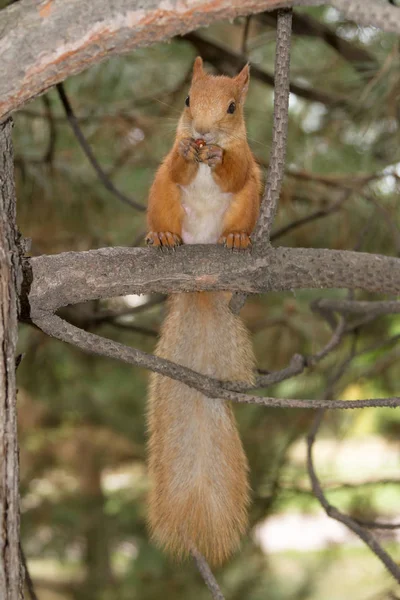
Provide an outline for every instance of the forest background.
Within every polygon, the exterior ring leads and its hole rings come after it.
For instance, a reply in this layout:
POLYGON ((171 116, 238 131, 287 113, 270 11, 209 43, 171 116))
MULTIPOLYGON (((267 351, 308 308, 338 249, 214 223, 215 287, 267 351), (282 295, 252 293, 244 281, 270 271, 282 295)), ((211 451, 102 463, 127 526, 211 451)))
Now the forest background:
MULTIPOLYGON (((22 541, 39 600, 205 598, 209 595, 193 564, 175 565, 149 542, 146 529, 145 403, 148 372, 109 359, 83 354, 77 349, 50 338, 28 324, 20 327, 19 352, 24 356, 17 373, 21 468, 22 541)), ((75 113, 79 127, 109 179, 122 193, 144 206, 154 172, 171 145, 187 92, 194 57, 201 53, 210 72, 235 74, 247 59, 253 67, 246 116, 250 145, 261 165, 267 166, 271 142, 273 89, 267 75, 273 73, 276 17, 275 13, 217 23, 206 29, 106 61, 64 82, 64 106, 56 88, 14 113, 14 140, 19 229, 32 240, 31 255, 141 244, 146 230, 145 213, 123 202, 102 184, 79 144, 65 114, 65 93, 75 113)), ((295 9, 293 27, 291 81, 297 86, 290 98, 287 168, 273 235, 274 245, 359 250, 400 257, 399 42, 396 36, 344 21, 334 8, 295 9)), ((311 410, 271 409, 253 405, 235 408, 250 465, 252 490, 251 529, 236 557, 216 575, 228 599, 269 600, 395 599, 397 588, 376 557, 341 525, 333 526, 310 491, 305 459, 307 435, 314 416, 311 410)), ((355 518, 391 522, 399 516, 399 410, 379 409, 327 413, 316 447, 316 465, 330 501, 355 518)), ((353 399, 392 396, 398 392, 400 321, 398 315, 349 316, 349 331, 335 350, 301 374, 261 392, 280 397, 353 399)), ((299 291, 250 297, 241 313, 252 335, 260 369, 269 372, 285 368, 295 354, 315 355, 330 341, 331 330, 317 301, 346 299, 346 291, 299 291)), ((148 295, 93 302, 64 309, 64 317, 79 326, 152 353, 165 309, 163 296, 148 295)), ((376 533, 397 561, 400 557, 396 529, 376 533)), ((357 291, 353 298, 366 301, 377 297, 357 291)))

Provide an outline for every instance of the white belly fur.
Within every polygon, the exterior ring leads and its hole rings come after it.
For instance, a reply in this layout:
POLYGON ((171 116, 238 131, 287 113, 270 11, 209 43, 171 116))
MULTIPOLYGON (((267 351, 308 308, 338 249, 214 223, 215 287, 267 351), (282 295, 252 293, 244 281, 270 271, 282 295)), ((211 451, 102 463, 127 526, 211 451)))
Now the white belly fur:
POLYGON ((232 193, 223 193, 213 179, 210 167, 204 164, 200 164, 196 178, 187 186, 180 186, 182 191, 181 196, 181 200, 185 213, 182 229, 182 239, 185 244, 216 243, 222 233, 222 226, 225 213, 232 200, 232 193))

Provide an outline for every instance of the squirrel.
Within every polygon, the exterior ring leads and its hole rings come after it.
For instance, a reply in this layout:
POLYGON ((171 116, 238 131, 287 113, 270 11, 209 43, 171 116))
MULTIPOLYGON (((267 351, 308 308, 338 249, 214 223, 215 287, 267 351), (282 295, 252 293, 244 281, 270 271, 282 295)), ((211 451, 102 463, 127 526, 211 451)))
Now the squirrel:
MULTIPOLYGON (((236 550, 247 527, 249 498, 248 466, 230 403, 212 399, 178 381, 153 373, 150 380, 148 419, 148 463, 151 486, 149 502, 149 523, 152 539, 176 556, 188 554, 195 547, 213 565, 220 565, 236 550)), ((235 77, 209 75, 204 69, 201 57, 197 57, 194 63, 191 85, 178 126, 175 143, 157 172, 149 194, 147 243, 152 246, 172 248, 180 244, 219 243, 233 250, 245 250, 251 246, 250 235, 258 218, 261 186, 260 171, 247 142, 243 108, 249 84, 249 64, 235 77)), ((155 354, 219 380, 241 380, 250 384, 254 383, 255 361, 249 334, 239 317, 229 309, 230 294, 226 292, 196 292, 174 294, 168 298, 168 311, 155 354)))

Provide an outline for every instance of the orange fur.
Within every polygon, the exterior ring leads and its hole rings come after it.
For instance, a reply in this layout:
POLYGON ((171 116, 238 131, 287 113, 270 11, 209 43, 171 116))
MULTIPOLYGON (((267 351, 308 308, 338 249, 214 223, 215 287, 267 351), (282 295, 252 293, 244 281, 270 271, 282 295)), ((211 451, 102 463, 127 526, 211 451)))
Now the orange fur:
MULTIPOLYGON (((213 564, 220 564, 236 549, 247 526, 247 509, 249 501, 248 467, 230 405, 222 400, 211 399, 179 382, 154 373, 151 378, 148 419, 149 433, 149 472, 151 483, 149 514, 150 529, 154 540, 176 556, 187 554, 193 545, 213 564)), ((236 78, 210 76, 203 70, 201 58, 196 58, 190 92, 190 106, 185 108, 179 123, 174 146, 160 167, 150 191, 148 212, 149 244, 171 246, 181 243, 224 243, 228 248, 245 249, 250 245, 250 236, 258 215, 260 195, 260 176, 258 167, 247 144, 243 112, 243 106, 249 82, 249 70, 246 66, 236 78), (206 139, 206 146, 200 147, 193 142, 198 138, 206 139), (233 101, 237 109, 231 114, 227 109, 233 101)), ((250 383, 254 380, 255 363, 249 336, 238 316, 233 315, 229 308, 230 295, 223 293, 192 293, 172 295, 156 354, 201 373, 224 380, 241 380, 250 383)))
POLYGON ((179 142, 188 137, 193 137, 193 129, 199 133, 206 132, 215 132, 216 144, 223 148, 223 161, 212 170, 212 176, 223 192, 233 193, 234 197, 230 207, 225 214, 224 234, 243 230, 250 234, 254 227, 258 215, 260 199, 260 171, 248 145, 245 128, 243 108, 248 85, 249 71, 246 66, 236 78, 209 75, 203 71, 201 59, 196 59, 191 88, 189 92, 190 106, 185 109, 179 122, 175 144, 158 170, 153 184, 150 190, 147 216, 149 231, 169 231, 180 235, 184 213, 181 202, 181 192, 179 186, 187 185, 196 177, 200 163, 186 160, 179 154, 179 142), (232 100, 236 102, 237 108, 233 115, 227 114, 226 109, 232 100))

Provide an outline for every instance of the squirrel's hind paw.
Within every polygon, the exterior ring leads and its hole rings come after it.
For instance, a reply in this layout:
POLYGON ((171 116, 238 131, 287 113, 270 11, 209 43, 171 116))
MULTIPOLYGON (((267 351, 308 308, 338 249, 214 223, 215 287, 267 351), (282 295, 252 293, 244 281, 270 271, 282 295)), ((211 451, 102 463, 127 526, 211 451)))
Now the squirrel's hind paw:
POLYGON ((182 240, 180 236, 176 234, 166 231, 168 232, 149 232, 145 239, 147 245, 157 247, 162 247, 173 248, 182 244, 182 240))

